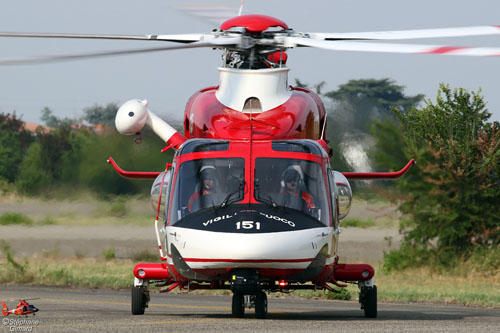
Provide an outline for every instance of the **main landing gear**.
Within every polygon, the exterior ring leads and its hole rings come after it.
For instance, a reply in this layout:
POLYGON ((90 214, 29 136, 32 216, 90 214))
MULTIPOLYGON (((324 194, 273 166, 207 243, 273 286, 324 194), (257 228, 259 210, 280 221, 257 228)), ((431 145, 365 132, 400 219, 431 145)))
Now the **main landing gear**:
POLYGON ((364 312, 366 318, 377 318, 377 287, 373 283, 373 278, 367 281, 363 281, 359 283, 360 292, 359 297, 359 301, 361 304, 361 308, 364 312))
POLYGON ((231 273, 231 290, 233 291, 232 306, 232 314, 234 318, 243 318, 245 313, 245 308, 255 308, 255 314, 258 319, 265 319, 267 316, 268 305, 267 300, 267 296, 265 292, 261 290, 258 273, 256 271, 248 270, 239 270, 231 273))

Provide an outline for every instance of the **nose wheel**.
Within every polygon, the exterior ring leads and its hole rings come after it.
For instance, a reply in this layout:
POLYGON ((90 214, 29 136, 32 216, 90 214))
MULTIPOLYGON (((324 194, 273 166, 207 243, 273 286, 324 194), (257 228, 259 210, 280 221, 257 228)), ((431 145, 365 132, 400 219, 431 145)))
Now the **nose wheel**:
POLYGON ((232 316, 236 318, 243 318, 245 313, 245 308, 255 308, 255 312, 256 318, 261 319, 265 319, 267 316, 268 306, 267 297, 266 292, 260 291, 255 295, 244 295, 239 292, 234 292, 232 299, 232 316))

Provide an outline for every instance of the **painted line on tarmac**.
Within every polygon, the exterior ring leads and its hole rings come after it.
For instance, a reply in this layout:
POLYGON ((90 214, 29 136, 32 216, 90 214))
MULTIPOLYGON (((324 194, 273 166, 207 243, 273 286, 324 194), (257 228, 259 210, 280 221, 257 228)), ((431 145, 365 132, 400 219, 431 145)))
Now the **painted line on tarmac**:
POLYGON ((173 324, 196 323, 204 323, 208 322, 215 321, 215 319, 191 319, 189 320, 180 320, 162 321, 140 322, 125 323, 123 322, 106 322, 105 325, 101 322, 97 323, 63 324, 46 324, 38 325, 35 327, 78 327, 99 326, 123 326, 146 325, 150 325, 173 324))
MULTIPOLYGON (((115 302, 105 301, 83 300, 57 299, 52 299, 42 298, 37 302, 44 301, 50 302, 75 303, 100 304, 117 305, 123 305, 130 306, 130 302, 115 302)), ((149 304, 149 306, 161 307, 178 308, 203 309, 227 310, 231 310, 231 307, 213 306, 207 306, 187 305, 165 304, 149 304)), ((291 309, 276 309, 274 310, 269 310, 268 313, 281 314, 296 312, 303 312, 303 310, 291 309)))
MULTIPOLYGON (((71 303, 77 303, 98 304, 121 305, 125 305, 130 306, 130 302, 115 302, 105 301, 83 300, 57 299, 49 299, 43 298, 38 301, 56 302, 71 303)), ((184 308, 207 309, 215 309, 226 310, 231 309, 230 307, 208 306, 185 305, 167 304, 154 304, 150 303, 149 306, 167 307, 180 308, 184 308)))

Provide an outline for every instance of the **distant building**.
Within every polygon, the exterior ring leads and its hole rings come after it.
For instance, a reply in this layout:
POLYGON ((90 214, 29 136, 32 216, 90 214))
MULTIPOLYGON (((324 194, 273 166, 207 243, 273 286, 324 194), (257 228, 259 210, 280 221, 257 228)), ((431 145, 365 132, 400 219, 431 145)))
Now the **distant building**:
POLYGON ((116 132, 114 128, 114 127, 104 124, 96 124, 92 125, 93 128, 95 133, 99 135, 104 135, 116 132))
POLYGON ((90 133, 95 133, 98 135, 106 135, 115 132, 113 127, 110 126, 105 124, 94 124, 90 125, 72 125, 71 128, 77 130, 85 130, 89 132, 90 133))
POLYGON ((24 122, 24 129, 32 133, 36 133, 37 129, 38 129, 43 133, 48 133, 56 129, 54 129, 54 128, 38 124, 30 122, 24 122))
MULTIPOLYGON (((84 130, 90 133, 95 133, 98 135, 105 135, 113 132, 114 129, 110 126, 104 124, 100 124, 90 125, 89 126, 81 124, 74 124, 70 126, 72 130, 84 130)), ((50 132, 55 130, 55 128, 38 124, 31 122, 24 122, 24 129, 29 132, 36 133, 38 128, 41 133, 46 134, 50 132)))

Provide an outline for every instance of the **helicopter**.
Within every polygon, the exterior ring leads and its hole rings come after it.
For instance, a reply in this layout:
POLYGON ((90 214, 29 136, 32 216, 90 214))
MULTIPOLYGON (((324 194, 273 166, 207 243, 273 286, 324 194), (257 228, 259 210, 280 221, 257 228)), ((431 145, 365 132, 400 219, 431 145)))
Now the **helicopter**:
POLYGON ((9 310, 4 300, 3 302, 2 300, 2 314, 5 316, 9 316, 10 314, 17 315, 23 315, 28 316, 26 315, 31 314, 35 315, 35 313, 39 311, 39 309, 33 305, 28 303, 28 301, 33 300, 40 299, 38 298, 33 298, 29 299, 7 300, 6 301, 14 301, 18 302, 17 307, 13 309, 9 310))
POLYGON ((148 35, 109 35, 22 33, 0 33, 1 37, 71 38, 145 40, 176 43, 161 47, 9 60, 0 60, 0 65, 17 65, 194 48, 214 48, 222 51, 222 64, 219 68, 220 84, 196 91, 186 104, 182 134, 150 110, 147 100, 134 99, 124 103, 116 113, 115 128, 122 134, 135 136, 139 141, 141 132, 147 125, 167 144, 162 151, 175 150, 173 160, 160 172, 124 171, 111 157, 107 160, 122 177, 153 180, 151 200, 155 208, 155 230, 161 263, 138 263, 134 269, 134 283, 131 289, 131 310, 133 315, 143 315, 150 300, 149 287, 153 283, 167 293, 177 288, 186 290, 207 289, 226 289, 232 292, 232 316, 239 318, 244 317, 246 309, 254 308, 256 317, 262 319, 267 317, 268 308, 267 293, 307 289, 339 292, 332 286, 345 287, 348 282, 359 286, 359 302, 366 318, 377 318, 377 288, 374 282, 375 271, 371 265, 340 263, 338 248, 342 220, 349 214, 352 199, 351 180, 395 179, 404 175, 416 161, 411 160, 401 170, 394 172, 338 172, 333 169, 334 157, 326 139, 327 117, 323 103, 314 91, 288 85, 288 50, 297 47, 312 47, 335 51, 382 52, 477 56, 499 56, 500 48, 474 48, 377 42, 381 40, 391 40, 500 34, 500 27, 495 26, 399 31, 348 33, 304 33, 293 31, 284 21, 265 15, 241 15, 225 21, 210 34, 148 35))

